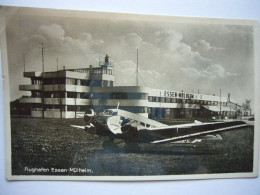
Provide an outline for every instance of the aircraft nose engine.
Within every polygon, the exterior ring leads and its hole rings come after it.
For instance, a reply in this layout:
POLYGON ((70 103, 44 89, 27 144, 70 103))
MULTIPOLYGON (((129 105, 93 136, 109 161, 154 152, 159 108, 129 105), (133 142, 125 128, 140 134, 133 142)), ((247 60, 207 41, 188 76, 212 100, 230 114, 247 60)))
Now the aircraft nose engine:
POLYGON ((89 120, 91 120, 95 115, 95 113, 93 109, 89 109, 85 112, 84 117, 85 122, 89 122, 89 120))
POLYGON ((84 116, 85 126, 85 130, 89 133, 94 133, 95 131, 95 126, 93 125, 93 121, 95 114, 94 110, 93 109, 89 109, 85 112, 84 116))

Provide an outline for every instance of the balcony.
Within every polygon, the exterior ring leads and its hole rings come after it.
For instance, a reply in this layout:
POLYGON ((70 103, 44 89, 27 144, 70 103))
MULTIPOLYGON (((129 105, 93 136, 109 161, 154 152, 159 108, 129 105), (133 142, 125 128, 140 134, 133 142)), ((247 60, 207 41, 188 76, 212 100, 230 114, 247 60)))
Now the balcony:
POLYGON ((73 98, 66 98, 66 105, 90 105, 90 100, 88 99, 83 99, 75 98, 77 99, 73 98))
POLYGON ((65 98, 44 98, 44 104, 55 105, 59 105, 60 104, 64 105, 65 103, 65 98))
POLYGON ((44 98, 44 104, 55 105, 61 105, 59 104, 66 105, 88 105, 90 104, 90 100, 89 99, 69 98, 44 98))
POLYGON ((56 85, 44 85, 44 91, 65 91, 65 84, 58 84, 56 85))
POLYGON ((19 85, 19 90, 24 91, 29 91, 38 90, 42 90, 42 85, 19 85))
POLYGON ((19 99, 20 103, 42 103, 41 98, 31 97, 23 97, 25 98, 21 98, 19 99))
POLYGON ((42 77, 42 72, 25 72, 23 73, 24 77, 30 78, 33 77, 42 77))

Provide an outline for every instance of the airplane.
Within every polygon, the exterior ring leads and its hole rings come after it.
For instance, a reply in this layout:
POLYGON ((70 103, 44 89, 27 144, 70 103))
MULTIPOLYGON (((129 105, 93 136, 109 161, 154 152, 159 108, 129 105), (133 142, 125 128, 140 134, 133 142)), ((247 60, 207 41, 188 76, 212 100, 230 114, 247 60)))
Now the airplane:
POLYGON ((193 143, 200 142, 203 140, 222 140, 221 136, 218 133, 225 131, 248 127, 248 125, 243 121, 232 121, 210 122, 203 123, 196 120, 192 123, 175 125, 167 125, 140 115, 116 108, 117 109, 106 109, 101 113, 95 113, 93 109, 87 110, 84 115, 85 126, 70 125, 73 127, 81 129, 84 129, 87 133, 94 134, 101 136, 108 136, 110 141, 113 142, 117 138, 122 140, 126 143, 144 143, 157 144, 174 143, 193 143))

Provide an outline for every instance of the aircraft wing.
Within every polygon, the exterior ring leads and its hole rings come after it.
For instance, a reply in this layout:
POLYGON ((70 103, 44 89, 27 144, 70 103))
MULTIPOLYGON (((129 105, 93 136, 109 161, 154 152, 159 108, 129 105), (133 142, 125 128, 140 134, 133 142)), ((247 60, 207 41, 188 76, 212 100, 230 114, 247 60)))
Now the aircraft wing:
MULTIPOLYGON (((183 129, 199 127, 217 126, 228 125, 232 125, 236 123, 237 122, 242 122, 240 121, 235 121, 219 122, 211 122, 203 123, 199 121, 196 121, 193 123, 180 124, 176 125, 165 126, 161 127, 163 126, 152 128, 147 128, 147 130, 152 131, 163 130, 172 129, 176 128, 174 129, 183 129)), ((242 123, 244 124, 243 121, 242 123)))
POLYGON ((231 126, 229 127, 221 128, 210 130, 194 133, 191 133, 186 135, 178 136, 170 138, 160 140, 152 141, 151 143, 157 144, 171 142, 187 139, 196 137, 205 135, 212 134, 233 129, 245 127, 249 126, 246 124, 241 124, 239 125, 231 126))
POLYGON ((142 141, 156 144, 163 143, 171 142, 188 139, 191 138, 198 137, 206 135, 215 134, 219 132, 230 130, 238 128, 247 127, 248 125, 242 121, 229 121, 225 122, 221 122, 203 123, 195 123, 176 125, 154 128, 148 128, 140 129, 138 133, 139 135, 139 140, 142 141))
POLYGON ((83 118, 84 117, 84 113, 77 113, 76 116, 78 118, 83 118))
POLYGON ((69 125, 72 127, 80 129, 85 129, 85 127, 83 126, 73 125, 69 125))

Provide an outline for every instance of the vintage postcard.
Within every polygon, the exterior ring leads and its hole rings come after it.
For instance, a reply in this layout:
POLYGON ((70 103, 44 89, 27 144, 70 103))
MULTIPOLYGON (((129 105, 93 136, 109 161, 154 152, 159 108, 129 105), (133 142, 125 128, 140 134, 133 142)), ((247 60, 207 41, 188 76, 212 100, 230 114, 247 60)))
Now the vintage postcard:
POLYGON ((6 176, 8 180, 113 180, 117 181, 134 180, 165 180, 253 177, 258 176, 259 111, 255 108, 259 108, 259 57, 258 20, 193 18, 179 17, 48 9, 12 7, 1 7, 1 58, 4 90, 6 146, 6 176))

